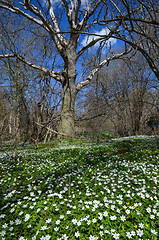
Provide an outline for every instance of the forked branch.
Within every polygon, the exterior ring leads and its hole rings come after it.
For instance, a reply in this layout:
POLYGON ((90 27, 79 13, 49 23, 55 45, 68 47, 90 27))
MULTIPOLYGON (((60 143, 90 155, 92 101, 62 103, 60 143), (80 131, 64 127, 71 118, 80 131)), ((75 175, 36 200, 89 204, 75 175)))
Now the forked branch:
POLYGON ((5 58, 15 58, 26 64, 31 67, 37 70, 41 70, 40 71, 44 73, 42 74, 49 76, 53 78, 57 81, 62 82, 63 78, 61 72, 50 71, 45 68, 42 66, 37 65, 30 62, 21 56, 16 54, 6 54, 4 55, 0 55, 0 59, 5 58))
POLYGON ((123 52, 119 54, 117 54, 102 61, 97 67, 92 70, 91 71, 89 75, 87 77, 85 81, 79 82, 76 86, 76 91, 79 92, 83 87, 88 85, 92 80, 94 76, 103 66, 108 65, 110 61, 118 59, 131 52, 132 48, 131 46, 128 50, 126 50, 123 52))

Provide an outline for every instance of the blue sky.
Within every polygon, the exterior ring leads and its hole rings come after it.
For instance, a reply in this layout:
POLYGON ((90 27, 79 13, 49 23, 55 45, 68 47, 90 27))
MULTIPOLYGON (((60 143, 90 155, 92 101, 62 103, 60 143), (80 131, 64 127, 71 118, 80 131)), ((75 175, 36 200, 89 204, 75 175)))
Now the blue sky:
MULTIPOLYGON (((97 35, 99 34, 100 36, 104 35, 109 34, 109 31, 107 27, 101 26, 96 25, 95 27, 91 27, 89 31, 89 33, 93 34, 94 33, 96 35, 87 35, 86 31, 85 34, 81 34, 80 39, 79 37, 78 50, 79 50, 94 39, 97 39, 98 37, 97 35)), ((60 18, 60 26, 62 31, 67 31, 69 30, 69 26, 65 12, 62 13, 62 6, 59 0, 55 0, 51 2, 53 2, 53 6, 56 14, 60 17, 60 14, 62 14, 62 18, 60 18)), ((110 38, 107 42, 108 46, 111 42, 111 45, 112 49, 117 49, 116 45, 121 44, 116 39, 110 38)), ((80 76, 83 71, 83 69, 81 65, 81 61, 79 58, 79 60, 77 63, 77 71, 78 77, 80 76)), ((89 49, 90 54, 93 52, 95 55, 97 50, 100 45, 100 42, 99 42, 89 49)), ((41 54, 39 55, 38 49, 40 45, 38 45, 38 39, 36 49, 33 53, 36 59, 36 55, 40 56, 41 54)), ((47 9, 46 0, 39 0, 39 1, 43 6, 45 10, 47 9)), ((82 0, 82 2, 81 9, 85 9, 85 0, 82 0)), ((38 2, 35 0, 31 1, 31 3, 38 7, 38 2)), ((104 47, 103 50, 103 55, 106 55, 107 51, 106 47, 104 47)), ((49 60, 46 57, 46 65, 48 65, 48 61, 51 61, 50 62, 50 67, 52 64, 51 59, 49 60)), ((59 56, 57 59, 57 61, 63 61, 61 57, 59 56)), ((23 53, 23 48, 25 52, 25 47, 24 45, 24 49, 21 45, 22 49, 21 53, 23 53)), ((24 11, 30 14, 30 11, 26 10, 24 11)), ((69 35, 70 34, 66 34, 65 35, 68 39, 69 35)), ((89 24, 92 20, 92 17, 89 21, 89 24)), ((41 65, 41 61, 37 64, 41 65)), ((26 33, 26 36, 28 36, 28 33, 26 33)), ((18 1, 15 3, 18 4, 18 1)), ((22 9, 22 6, 19 7, 22 9)), ((34 15, 32 14, 31 14, 32 16, 34 15)), ((17 16, 15 15, 14 15, 15 17, 17 16)), ((82 15, 81 19, 83 17, 82 15)), ((26 58, 27 60, 27 55, 26 58)))

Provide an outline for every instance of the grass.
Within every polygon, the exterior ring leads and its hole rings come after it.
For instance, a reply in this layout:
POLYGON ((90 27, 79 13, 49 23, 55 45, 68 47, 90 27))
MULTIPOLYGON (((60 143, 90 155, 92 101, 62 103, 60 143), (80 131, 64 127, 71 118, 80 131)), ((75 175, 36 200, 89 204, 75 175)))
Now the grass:
POLYGON ((66 239, 94 240, 117 239, 158 239, 159 215, 159 148, 159 137, 143 137, 141 136, 111 140, 109 143, 84 143, 81 141, 74 141, 54 142, 47 144, 42 144, 37 148, 31 146, 17 151, 16 159, 12 159, 12 155, 10 151, 4 151, 0 153, 0 239, 14 240, 15 239, 37 239, 44 240, 51 239, 55 240, 66 239))

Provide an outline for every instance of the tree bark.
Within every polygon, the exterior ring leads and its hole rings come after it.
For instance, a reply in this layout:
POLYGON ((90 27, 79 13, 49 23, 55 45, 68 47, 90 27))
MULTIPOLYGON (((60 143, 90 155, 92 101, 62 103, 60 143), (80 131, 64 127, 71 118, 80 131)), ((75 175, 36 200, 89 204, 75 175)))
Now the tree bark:
POLYGON ((75 90, 75 86, 70 87, 72 86, 69 85, 73 85, 69 82, 67 82, 63 85, 62 92, 62 100, 61 111, 59 129, 59 138, 64 137, 65 134, 67 139, 67 137, 69 137, 75 138, 75 127, 74 123, 75 113, 75 99, 76 95, 75 90))
POLYGON ((66 54, 67 58, 65 62, 65 68, 63 72, 64 79, 62 83, 62 101, 60 118, 59 131, 59 136, 57 137, 61 138, 62 135, 66 135, 66 139, 68 137, 74 138, 75 136, 75 105, 76 93, 77 93, 75 84, 76 74, 76 46, 78 37, 76 35, 72 35, 68 46, 66 50, 66 54))

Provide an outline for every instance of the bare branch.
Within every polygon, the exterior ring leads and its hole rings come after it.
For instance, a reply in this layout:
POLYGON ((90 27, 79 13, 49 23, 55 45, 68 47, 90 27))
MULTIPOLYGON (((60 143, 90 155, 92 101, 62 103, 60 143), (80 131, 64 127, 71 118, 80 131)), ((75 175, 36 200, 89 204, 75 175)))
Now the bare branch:
MULTIPOLYGON (((126 38, 120 33, 118 32, 119 37, 116 36, 116 38, 121 40, 127 43, 131 46, 136 50, 142 53, 142 54, 145 58, 147 61, 147 62, 157 78, 159 81, 159 70, 155 63, 153 58, 150 56, 151 55, 147 53, 146 49, 144 49, 141 45, 136 42, 134 42, 126 38)), ((141 40, 140 41, 141 43, 141 40)))
MULTIPOLYGON (((54 13, 53 7, 50 1, 51 0, 47 0, 49 7, 50 16, 54 25, 53 28, 55 33, 56 32, 60 32, 60 29, 58 25, 57 20, 54 13)), ((62 46, 65 47, 68 45, 68 41, 66 39, 63 35, 64 34, 59 33, 58 35, 57 33, 57 36, 62 46)))
MULTIPOLYGON (((32 16, 23 11, 19 8, 15 7, 13 4, 8 1, 4 0, 0 0, 0 8, 2 8, 10 11, 16 14, 22 15, 22 16, 39 25, 42 27, 49 33, 53 40, 56 45, 58 51, 63 58, 65 57, 63 47, 61 43, 58 39, 62 40, 63 45, 65 45, 67 43, 64 38, 65 37, 61 38, 60 30, 59 29, 55 23, 55 20, 54 23, 54 27, 49 23, 43 15, 41 11, 28 1, 25 0, 24 3, 24 7, 27 11, 28 10, 38 17, 38 18, 32 16), (57 34, 58 38, 56 36, 57 34), (58 33, 55 32, 57 31, 58 33)), ((52 14, 52 11, 49 13, 52 14)))
POLYGON ((119 54, 117 54, 104 60, 94 69, 93 69, 87 77, 85 81, 81 82, 79 82, 76 86, 76 90, 77 92, 81 90, 83 87, 88 85, 91 81, 96 73, 99 72, 99 71, 103 66, 108 65, 110 61, 118 59, 129 53, 131 53, 129 52, 133 49, 132 48, 131 46, 128 50, 126 50, 123 52, 119 54))
MULTIPOLYGON (((98 42, 102 40, 105 40, 106 38, 107 37, 103 36, 98 38, 94 40, 93 40, 85 46, 77 53, 76 58, 77 59, 82 55, 84 51, 93 46, 98 42)), ((92 34, 89 35, 97 36, 98 35, 92 34)), ((109 36, 107 40, 110 38, 109 36)))
POLYGON ((77 4, 78 2, 75 15, 75 24, 77 24, 78 19, 78 15, 81 5, 81 0, 77 0, 77 4))
POLYGON ((100 38, 97 38, 89 43, 80 50, 77 54, 77 59, 82 55, 84 51, 93 46, 98 42, 102 40, 105 40, 106 41, 110 39, 120 26, 121 25, 121 21, 119 21, 114 29, 109 29, 110 32, 106 35, 95 34, 87 33, 88 35, 92 35, 96 37, 97 36, 100 38))
POLYGON ((61 133, 58 132, 48 127, 43 125, 43 124, 36 122, 34 123, 40 126, 45 128, 51 132, 55 133, 56 134, 68 137, 68 135, 61 133))
POLYGON ((95 0, 93 0, 90 5, 87 5, 87 10, 86 8, 85 14, 83 18, 79 24, 81 30, 84 29, 85 25, 86 25, 88 20, 94 13, 102 1, 103 0, 98 0, 95 4, 95 0), (94 3, 94 6, 91 10, 91 7, 94 3))
MULTIPOLYGON (((145 19, 132 17, 131 16, 131 21, 135 22, 139 22, 148 24, 159 25, 159 21, 155 19, 145 19)), ((118 20, 123 20, 125 21, 130 20, 130 18, 126 16, 118 16, 118 17, 106 20, 101 20, 101 23, 103 23, 107 24, 113 22, 120 21, 118 20)))
POLYGON ((62 0, 63 3, 65 7, 68 20, 70 24, 71 27, 71 21, 70 14, 70 10, 68 4, 66 0, 62 0))
POLYGON ((123 16, 122 13, 114 1, 110 0, 110 1, 115 7, 120 14, 122 16, 123 16))
POLYGON ((63 78, 61 73, 59 72, 50 71, 43 67, 44 66, 39 66, 35 64, 33 64, 27 60, 23 58, 23 57, 16 54, 7 54, 5 55, 0 55, 0 58, 16 58, 18 59, 29 66, 37 70, 39 70, 44 73, 44 74, 49 76, 53 78, 57 81, 62 82, 63 78))
POLYGON ((75 29, 77 29, 78 15, 81 4, 81 0, 78 0, 77 9, 76 8, 76 1, 74 0, 69 1, 71 2, 71 8, 70 10, 68 4, 66 0, 62 0, 63 3, 65 7, 68 20, 70 26, 72 30, 75 29))
MULTIPOLYGON (((34 17, 33 17, 30 15, 21 10, 8 2, 4 0, 0 0, 0 3, 1 3, 6 5, 2 5, 0 4, 0 8, 2 8, 10 11, 16 14, 22 15, 23 16, 35 23, 41 26, 46 30, 48 31, 52 30, 50 29, 50 25, 49 27, 47 23, 46 25, 46 20, 45 22, 44 19, 43 15, 40 14, 42 13, 35 14, 41 19, 43 19, 43 20, 40 20, 34 17)), ((33 13, 35 13, 34 11, 33 13)))

